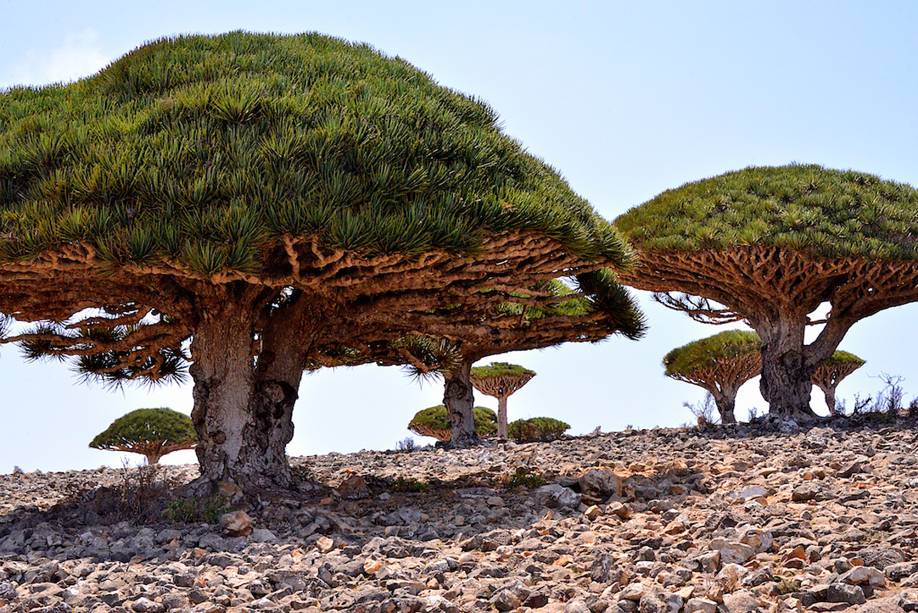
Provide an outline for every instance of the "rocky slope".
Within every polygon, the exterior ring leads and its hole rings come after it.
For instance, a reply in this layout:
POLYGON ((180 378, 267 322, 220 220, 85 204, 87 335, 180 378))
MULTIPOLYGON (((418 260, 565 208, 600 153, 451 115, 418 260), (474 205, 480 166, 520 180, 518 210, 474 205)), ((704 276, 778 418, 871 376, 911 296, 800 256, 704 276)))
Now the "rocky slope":
MULTIPOLYGON (((842 420, 803 432, 775 432, 741 426, 731 431, 653 430, 562 440, 547 444, 501 444, 465 451, 364 452, 295 459, 304 482, 296 492, 266 497, 255 505, 233 504, 231 489, 221 501, 200 501, 194 512, 173 502, 162 520, 153 485, 117 470, 0 476, 0 611, 329 610, 368 611, 743 611, 918 611, 918 431, 913 420, 858 425, 842 420), (122 520, 146 514, 146 521, 122 520)), ((194 477, 193 467, 170 468, 156 478, 182 482, 194 477)))

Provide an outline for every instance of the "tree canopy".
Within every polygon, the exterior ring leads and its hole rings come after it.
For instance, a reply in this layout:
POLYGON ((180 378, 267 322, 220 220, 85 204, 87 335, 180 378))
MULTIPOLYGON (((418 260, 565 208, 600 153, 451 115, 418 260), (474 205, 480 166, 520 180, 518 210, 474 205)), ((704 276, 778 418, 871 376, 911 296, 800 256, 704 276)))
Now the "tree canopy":
POLYGON ((402 59, 385 56, 370 47, 316 34, 285 36, 233 33, 217 36, 184 36, 151 42, 122 57, 96 75, 68 85, 11 89, 0 97, 0 254, 7 262, 38 257, 80 241, 99 260, 127 263, 145 270, 164 269, 195 277, 295 276, 296 261, 313 256, 312 249, 342 249, 366 254, 421 253, 435 249, 464 253, 480 248, 494 233, 529 229, 553 237, 580 256, 620 261, 628 256, 628 246, 556 173, 499 130, 497 113, 480 101, 442 86, 402 59))
POLYGON ((168 408, 145 408, 132 411, 117 419, 91 441, 89 446, 96 449, 130 452, 145 455, 151 463, 155 463, 164 455, 174 451, 194 448, 197 439, 195 430, 191 420, 187 415, 168 408))
POLYGON ((750 355, 758 358, 761 348, 761 341, 756 333, 750 331, 730 330, 691 342, 683 346, 674 349, 667 353, 663 360, 667 376, 676 377, 690 377, 697 372, 712 368, 718 368, 722 360, 737 358, 750 355))
POLYGON ((817 165, 791 165, 778 167, 753 167, 690 183, 665 191, 648 202, 627 212, 615 220, 616 226, 645 251, 687 251, 731 249, 740 246, 769 246, 802 251, 825 258, 858 257, 918 261, 918 220, 914 214, 918 204, 918 191, 906 184, 884 180, 876 176, 856 171, 827 169, 817 165))
POLYGON ((477 378, 510 377, 523 377, 530 378, 535 376, 535 372, 521 366, 504 362, 493 362, 485 366, 474 367, 472 370, 472 376, 477 378))

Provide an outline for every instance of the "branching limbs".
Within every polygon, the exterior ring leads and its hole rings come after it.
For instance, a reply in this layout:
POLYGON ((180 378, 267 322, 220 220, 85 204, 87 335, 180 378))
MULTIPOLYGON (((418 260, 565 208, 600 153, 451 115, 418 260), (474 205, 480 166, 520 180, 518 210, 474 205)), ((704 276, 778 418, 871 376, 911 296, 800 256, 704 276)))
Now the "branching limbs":
POLYGON ((742 321, 744 317, 724 307, 715 306, 714 302, 706 298, 682 293, 668 292, 655 292, 652 297, 658 303, 667 308, 685 313, 694 320, 703 323, 718 325, 742 321))

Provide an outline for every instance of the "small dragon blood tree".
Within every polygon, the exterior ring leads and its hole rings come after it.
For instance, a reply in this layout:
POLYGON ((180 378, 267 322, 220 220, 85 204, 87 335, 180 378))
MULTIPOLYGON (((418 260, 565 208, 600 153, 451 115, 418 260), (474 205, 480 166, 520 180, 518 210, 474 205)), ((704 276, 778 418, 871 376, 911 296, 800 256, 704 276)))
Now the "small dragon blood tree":
MULTIPOLYGON (((408 429, 419 435, 432 437, 443 443, 450 443, 452 431, 447 409, 443 404, 418 411, 408 425, 408 429)), ((493 435, 497 429, 497 417, 493 410, 485 407, 474 407, 473 413, 474 419, 475 435, 483 438, 493 435)))
POLYGON ((715 402, 723 424, 735 423, 735 401, 738 390, 745 382, 759 374, 761 370, 761 342, 757 334, 753 332, 735 330, 724 332, 686 344, 669 352, 663 359, 666 376, 702 387, 711 394, 715 402))
POLYGON ((860 172, 833 170, 813 165, 750 168, 692 183, 665 192, 619 217, 615 225, 631 240, 639 254, 639 265, 619 276, 628 285, 657 292, 661 302, 703 321, 718 323, 744 320, 762 337, 761 391, 773 414, 806 420, 816 417, 809 405, 812 377, 819 365, 831 356, 853 324, 880 311, 918 300, 918 189, 860 172), (804 341, 808 324, 824 326, 812 342, 804 341), (830 304, 828 315, 815 321, 810 315, 823 303, 830 304))
POLYGON ((470 373, 471 381, 475 389, 484 394, 498 398, 497 427, 497 436, 505 440, 508 436, 508 426, 507 401, 510 396, 528 383, 537 373, 518 365, 502 362, 494 362, 486 366, 472 368, 470 373))
POLYGON ((388 324, 408 334, 395 342, 374 344, 363 350, 382 365, 398 364, 407 365, 416 376, 442 376, 444 383, 444 404, 447 408, 452 426, 451 445, 457 447, 473 445, 476 441, 472 408, 474 403, 472 365, 481 358, 513 351, 544 348, 567 342, 598 342, 618 333, 632 339, 641 338, 645 329, 643 316, 626 289, 619 285, 609 270, 577 275, 572 286, 557 279, 506 295, 501 303, 468 304, 461 308, 449 307, 442 312, 417 313, 388 324), (423 330, 426 334, 412 333, 423 330))
POLYGON ((370 47, 315 34, 283 36, 236 32, 217 36, 184 36, 147 43, 86 80, 42 88, 16 88, 0 93, 0 312, 35 328, 5 338, 22 344, 29 356, 75 357, 82 372, 116 382, 132 379, 161 380, 180 375, 190 358, 201 478, 195 492, 228 480, 248 490, 289 486, 292 476, 284 451, 293 434, 292 413, 304 369, 351 361, 347 346, 372 347, 391 341, 381 330, 405 335, 401 320, 415 322, 414 334, 447 326, 464 308, 475 311, 558 277, 575 277, 629 265, 631 248, 559 175, 499 130, 497 113, 477 100, 448 89, 402 59, 385 56, 370 47))
POLYGON ((166 408, 147 408, 132 411, 114 421, 109 427, 94 438, 89 445, 91 448, 141 454, 146 457, 148 464, 157 464, 164 455, 179 450, 194 449, 196 442, 196 433, 191 419, 182 413, 166 408))
POLYGON ((826 403, 831 415, 837 415, 836 390, 841 381, 865 364, 864 360, 854 354, 844 351, 835 351, 832 356, 817 367, 812 379, 813 383, 822 390, 826 403))
POLYGON ((558 419, 547 417, 535 417, 526 419, 519 419, 510 423, 508 429, 510 438, 518 442, 549 442, 562 437, 566 431, 570 429, 570 425, 558 419))

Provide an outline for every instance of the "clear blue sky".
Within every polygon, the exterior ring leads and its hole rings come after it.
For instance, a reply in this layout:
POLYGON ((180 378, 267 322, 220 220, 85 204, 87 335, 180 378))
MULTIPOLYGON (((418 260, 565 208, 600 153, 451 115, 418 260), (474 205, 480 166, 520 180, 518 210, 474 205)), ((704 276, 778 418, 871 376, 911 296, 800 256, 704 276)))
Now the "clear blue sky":
MULTIPOLYGON (((285 32, 316 31, 371 43, 432 73, 441 83, 482 97, 500 111, 506 130, 563 172, 573 186, 609 219, 669 187, 747 165, 798 161, 865 170, 918 186, 918 36, 918 2, 599 2, 187 2, 0 2, 0 86, 74 79, 90 74, 144 41, 170 34, 240 29, 285 32)), ((691 419, 680 403, 703 397, 699 389, 663 378, 659 360, 671 347, 716 332, 644 299, 651 330, 643 341, 612 340, 600 345, 575 346, 508 356, 540 374, 510 401, 511 418, 551 414, 572 423, 574 432, 683 423, 691 419)), ((0 349, 0 411, 0 473, 17 466, 47 470, 119 464, 117 455, 85 448, 90 438, 121 413, 137 407, 164 405, 190 411, 190 386, 112 393, 97 386, 82 385, 59 364, 26 365, 12 348, 0 349)), ((408 434, 404 426, 416 410, 440 402, 438 386, 419 388, 397 370, 369 367, 321 372, 305 379, 295 414, 296 434, 288 451, 294 454, 390 447, 408 434)), ((868 364, 839 388, 842 397, 875 390, 880 371, 903 375, 912 394, 918 394, 916 304, 882 313, 857 325, 841 346, 866 358, 868 364)), ((740 393, 739 410, 764 405, 753 381, 740 393)))

